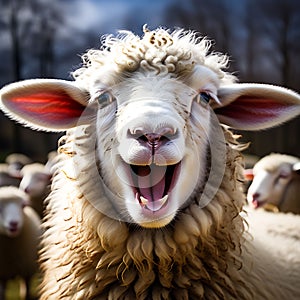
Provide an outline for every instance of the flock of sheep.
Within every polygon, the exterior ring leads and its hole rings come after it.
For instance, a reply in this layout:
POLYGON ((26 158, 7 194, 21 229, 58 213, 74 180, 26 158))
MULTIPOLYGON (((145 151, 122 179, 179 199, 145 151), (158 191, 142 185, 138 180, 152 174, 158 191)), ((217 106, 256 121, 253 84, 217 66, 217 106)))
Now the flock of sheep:
POLYGON ((14 153, 7 156, 4 163, 0 164, 0 300, 5 299, 6 285, 9 280, 19 276, 24 280, 25 286, 22 290, 21 294, 25 295, 26 299, 30 299, 29 293, 31 280, 34 275, 38 273, 38 252, 40 240, 42 232, 41 221, 44 209, 44 201, 50 191, 51 175, 51 166, 55 157, 51 151, 45 165, 41 163, 33 163, 30 158, 22 154, 14 153))
POLYGON ((9 156, 0 169, 0 299, 4 298, 6 280, 17 275, 24 277, 27 286, 33 273, 37 271, 37 255, 42 277, 39 292, 41 300, 74 299, 146 300, 191 299, 295 299, 300 297, 300 204, 299 200, 300 178, 300 159, 282 154, 272 154, 257 162, 252 170, 244 170, 244 160, 241 152, 246 146, 239 143, 232 129, 259 130, 273 127, 300 115, 300 96, 291 90, 271 85, 237 83, 235 77, 225 71, 228 61, 226 56, 210 51, 210 41, 198 38, 194 32, 179 30, 171 31, 160 28, 152 31, 145 27, 143 38, 125 30, 116 36, 106 36, 100 50, 90 50, 83 57, 83 66, 73 73, 74 81, 50 79, 34 79, 8 85, 1 90, 0 108, 11 118, 34 129, 66 133, 59 142, 58 150, 45 165, 21 162, 9 156), (246 180, 253 181, 245 193, 246 180))

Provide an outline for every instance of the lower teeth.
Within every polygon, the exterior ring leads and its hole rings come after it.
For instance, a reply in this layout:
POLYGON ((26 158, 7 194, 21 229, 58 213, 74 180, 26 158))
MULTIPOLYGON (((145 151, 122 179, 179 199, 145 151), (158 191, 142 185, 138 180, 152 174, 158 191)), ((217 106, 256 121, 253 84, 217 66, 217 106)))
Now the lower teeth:
POLYGON ((157 211, 161 209, 167 201, 168 199, 168 195, 165 195, 164 197, 158 200, 154 201, 150 201, 142 196, 140 196, 140 201, 142 206, 152 211, 157 211))

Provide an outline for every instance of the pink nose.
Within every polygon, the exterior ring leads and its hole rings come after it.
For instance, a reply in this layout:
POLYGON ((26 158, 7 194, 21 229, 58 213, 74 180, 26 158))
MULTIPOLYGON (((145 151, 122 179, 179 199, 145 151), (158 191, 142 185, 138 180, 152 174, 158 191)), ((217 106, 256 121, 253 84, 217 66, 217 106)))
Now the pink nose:
POLYGON ((258 193, 254 193, 252 196, 252 201, 258 201, 258 200, 260 196, 260 194, 258 193))
POLYGON ((163 135, 154 133, 147 133, 143 135, 146 137, 148 143, 152 145, 157 145, 161 140, 165 138, 163 135))
POLYGON ((134 131, 134 134, 130 134, 132 137, 139 141, 140 144, 143 144, 154 149, 156 149, 160 147, 176 137, 176 132, 174 129, 170 128, 165 128, 159 129, 157 133, 151 133, 145 132, 142 130, 138 129, 134 131))
POLYGON ((12 227, 17 227, 18 226, 18 222, 16 221, 10 221, 9 225, 12 227))
POLYGON ((19 225, 18 221, 10 221, 9 224, 9 230, 12 232, 14 232, 18 230, 19 225))
POLYGON ((252 206, 253 204, 254 208, 258 208, 260 205, 260 203, 258 199, 259 199, 260 195, 259 193, 254 193, 252 196, 252 206))

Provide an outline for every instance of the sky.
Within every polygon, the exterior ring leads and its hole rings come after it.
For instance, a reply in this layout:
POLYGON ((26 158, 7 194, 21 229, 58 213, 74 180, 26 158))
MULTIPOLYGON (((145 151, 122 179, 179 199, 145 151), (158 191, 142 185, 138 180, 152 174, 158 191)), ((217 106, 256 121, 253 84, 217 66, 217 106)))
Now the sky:
POLYGON ((153 0, 149 1, 137 0, 128 1, 120 0, 103 1, 91 0, 74 0, 72 1, 61 1, 65 7, 64 9, 67 22, 74 28, 83 31, 97 30, 98 28, 105 32, 123 29, 124 24, 128 22, 129 19, 134 20, 133 26, 142 25, 146 22, 151 23, 156 26, 161 24, 163 18, 162 15, 166 8, 172 1, 170 0, 153 0))

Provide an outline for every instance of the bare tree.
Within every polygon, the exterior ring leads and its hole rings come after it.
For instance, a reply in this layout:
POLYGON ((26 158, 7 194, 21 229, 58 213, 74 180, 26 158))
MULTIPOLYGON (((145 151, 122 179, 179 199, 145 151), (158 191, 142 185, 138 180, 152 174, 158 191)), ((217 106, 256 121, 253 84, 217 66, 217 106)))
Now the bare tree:
MULTIPOLYGON (((300 73, 298 69, 300 56, 299 52, 300 42, 300 3, 296 0, 248 0, 247 7, 248 16, 246 20, 246 26, 248 35, 247 46, 247 69, 246 80, 264 82, 266 81, 271 83, 278 84, 298 90, 300 89, 299 79, 300 73)), ((299 155, 299 142, 290 136, 297 136, 299 130, 300 120, 296 119, 280 127, 260 133, 243 133, 247 140, 252 140, 250 152, 261 156, 273 152, 286 152, 292 154, 299 155)))
POLYGON ((295 46, 299 42, 293 38, 294 32, 300 30, 295 26, 294 22, 300 18, 300 5, 299 1, 291 0, 280 0, 274 1, 268 0, 260 1, 262 9, 264 13, 265 26, 267 34, 272 37, 279 53, 279 57, 274 59, 274 63, 277 69, 281 76, 281 84, 289 87, 290 81, 290 73, 291 63, 293 59, 293 55, 291 55, 295 46))
MULTIPOLYGON (((10 79, 13 81, 18 81, 28 76, 48 77, 52 75, 52 70, 54 55, 54 43, 55 31, 58 25, 62 24, 62 18, 55 1, 35 0, 1 0, 0 4, 5 11, 7 16, 1 15, 2 30, 6 31, 10 37, 11 67, 13 77, 10 79), (39 66, 34 74, 28 72, 32 66, 39 66)), ((12 131, 12 143, 10 151, 17 151, 26 152, 29 142, 21 142, 25 138, 30 138, 29 134, 27 134, 27 130, 12 122, 11 122, 4 127, 11 127, 12 131)), ((41 150, 45 152, 50 147, 51 139, 48 135, 38 133, 39 136, 42 136, 44 143, 40 143, 41 150)))
MULTIPOLYGON (((19 34, 19 28, 20 26, 18 17, 18 13, 20 9, 20 1, 12 0, 7 3, 9 6, 9 17, 7 27, 11 37, 11 44, 12 60, 13 80, 17 81, 21 79, 21 67, 22 63, 20 43, 19 34)), ((21 145, 20 141, 21 137, 21 129, 19 125, 12 123, 13 137, 13 151, 17 151, 20 149, 21 145)))

